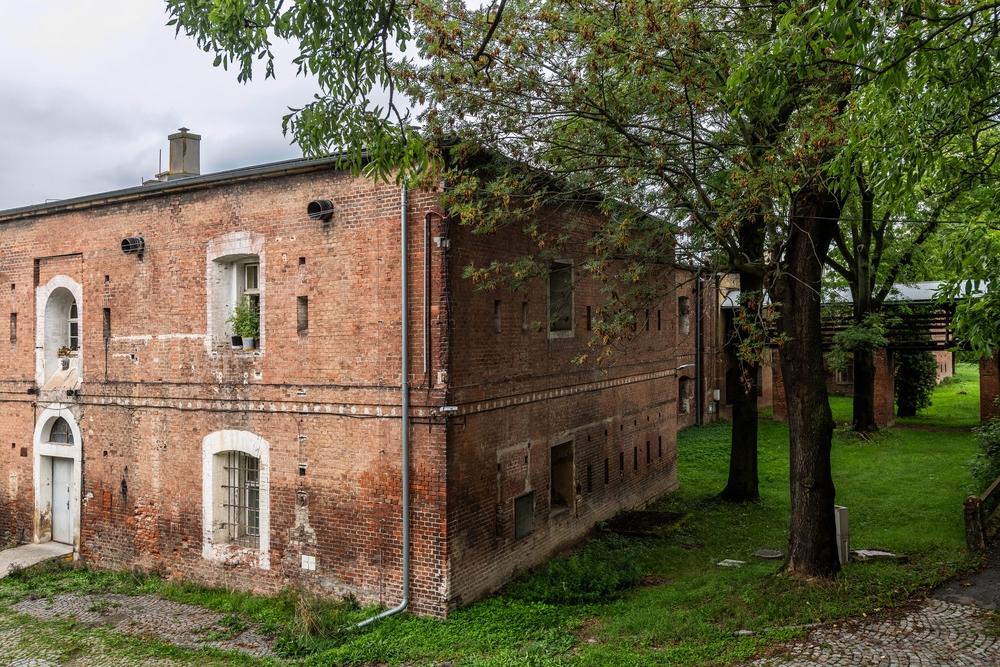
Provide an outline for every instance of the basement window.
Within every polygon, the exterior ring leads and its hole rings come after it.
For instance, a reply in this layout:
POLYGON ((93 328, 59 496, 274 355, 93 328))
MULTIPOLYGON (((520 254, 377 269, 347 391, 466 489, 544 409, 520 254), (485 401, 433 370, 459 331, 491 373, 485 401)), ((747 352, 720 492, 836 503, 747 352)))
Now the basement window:
POLYGON ((551 265, 549 276, 549 337, 567 337, 572 336, 573 328, 573 274, 572 265, 568 262, 553 261, 551 265))
POLYGON ((270 569, 269 444, 257 435, 246 431, 224 430, 209 434, 202 441, 202 457, 203 558, 265 569, 270 569))
POLYGON ((572 507, 574 495, 574 480, 573 445, 571 441, 551 448, 550 457, 551 478, 550 483, 550 504, 553 509, 572 507))
POLYGON ((260 468, 258 459, 243 452, 231 451, 218 455, 225 458, 224 469, 226 475, 225 492, 224 508, 225 518, 221 527, 223 542, 253 549, 259 548, 260 536, 260 468))

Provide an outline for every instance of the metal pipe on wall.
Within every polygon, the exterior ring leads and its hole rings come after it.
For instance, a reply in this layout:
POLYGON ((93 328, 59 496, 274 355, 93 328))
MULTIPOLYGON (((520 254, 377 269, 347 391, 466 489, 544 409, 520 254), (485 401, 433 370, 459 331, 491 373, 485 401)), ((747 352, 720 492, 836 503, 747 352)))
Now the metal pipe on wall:
POLYGON ((704 405, 703 368, 703 351, 702 330, 703 326, 702 313, 702 281, 699 269, 696 275, 696 356, 695 362, 696 388, 696 406, 697 410, 696 421, 697 426, 704 424, 704 405))
POLYGON ((403 611, 409 605, 410 589, 410 491, 409 412, 409 389, 408 282, 407 190, 403 185, 401 192, 401 304, 402 311, 401 324, 401 386, 402 420, 401 424, 402 436, 402 522, 403 533, 402 540, 403 565, 402 598, 400 605, 358 623, 355 627, 362 628, 374 622, 403 611))

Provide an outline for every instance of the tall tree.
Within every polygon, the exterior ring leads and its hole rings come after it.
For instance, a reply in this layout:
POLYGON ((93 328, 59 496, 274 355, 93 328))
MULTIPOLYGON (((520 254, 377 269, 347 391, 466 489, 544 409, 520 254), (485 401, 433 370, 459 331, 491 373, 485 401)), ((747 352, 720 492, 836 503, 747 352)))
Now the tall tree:
MULTIPOLYGON (((388 83, 424 109, 425 137, 455 142, 445 159, 453 187, 444 195, 451 209, 483 233, 509 221, 521 221, 539 244, 539 254, 510 264, 471 268, 473 279, 518 279, 544 269, 545 251, 566 241, 565 235, 534 228, 525 212, 545 205, 600 201, 610 221, 593 243, 589 268, 608 280, 608 300, 629 306, 662 294, 663 259, 689 246, 694 257, 712 253, 770 293, 780 309, 781 359, 789 408, 792 512, 788 570, 802 576, 829 576, 837 571, 830 450, 833 424, 823 379, 819 313, 821 271, 849 191, 851 154, 864 132, 851 118, 851 101, 860 89, 891 86, 922 71, 920 57, 946 48, 976 12, 960 3, 944 6, 882 4, 875 8, 807 1, 768 4, 708 3, 701 0, 500 0, 477 9, 457 0, 429 0, 374 6, 325 0, 283 6, 281 1, 167 0, 174 19, 223 65, 235 61, 247 78, 255 56, 270 62, 269 34, 300 41, 302 68, 323 75, 321 99, 286 119, 286 126, 309 154, 345 147, 355 169, 368 159, 369 170, 384 177, 397 167, 404 176, 418 171, 436 149, 411 131, 405 115, 371 105, 372 85, 388 83), (506 160, 486 174, 467 163, 484 148, 506 160), (407 61, 393 55, 392 44, 401 50, 412 37, 420 48, 421 61, 407 61)), ((598 323, 598 342, 607 350, 634 330, 634 308, 623 308, 598 323)), ((743 314, 769 316, 765 300, 751 289, 743 314)), ((758 345, 741 346, 741 360, 751 368, 759 359, 758 345)))

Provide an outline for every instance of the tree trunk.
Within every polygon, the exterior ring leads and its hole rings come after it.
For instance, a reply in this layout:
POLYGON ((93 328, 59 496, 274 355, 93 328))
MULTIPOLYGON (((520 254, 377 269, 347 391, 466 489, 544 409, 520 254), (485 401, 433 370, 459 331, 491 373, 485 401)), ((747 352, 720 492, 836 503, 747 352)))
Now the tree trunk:
MULTIPOLYGON (((862 218, 859 238, 855 235, 855 249, 857 286, 853 286, 854 320, 855 325, 863 325, 865 320, 873 311, 872 241, 874 221, 874 194, 864 178, 859 178, 862 203, 862 218)), ((875 417, 874 393, 875 389, 875 372, 872 349, 864 347, 854 351, 854 391, 852 428, 853 432, 866 433, 877 431, 878 427, 875 417)))
POLYGON ((861 348, 854 351, 854 380, 853 419, 852 430, 861 433, 873 432, 878 430, 875 414, 874 392, 875 386, 875 369, 872 350, 867 348, 861 348))
POLYGON ((780 303, 779 329, 786 339, 780 352, 787 402, 790 446, 790 486, 792 511, 786 571, 801 576, 831 577, 840 570, 836 538, 834 507, 835 491, 831 473, 831 449, 834 424, 826 390, 820 319, 822 267, 840 214, 840 204, 831 194, 821 192, 814 186, 800 191, 793 205, 788 243, 774 287, 774 293, 780 303))
MULTIPOLYGON (((753 364, 737 359, 740 381, 733 399, 731 450, 728 482, 720 497, 731 502, 747 502, 759 500, 758 452, 758 391, 757 382, 759 363, 753 364)), ((741 291, 752 292, 761 290, 762 282, 758 276, 744 272, 740 274, 740 283, 741 291)))

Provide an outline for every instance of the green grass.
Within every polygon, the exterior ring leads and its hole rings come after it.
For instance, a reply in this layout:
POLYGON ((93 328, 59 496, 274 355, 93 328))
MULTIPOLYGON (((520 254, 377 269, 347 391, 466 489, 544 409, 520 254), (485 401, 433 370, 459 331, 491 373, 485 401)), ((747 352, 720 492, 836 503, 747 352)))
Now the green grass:
MULTIPOLYGON (((678 436, 679 489, 650 508, 687 514, 690 518, 661 538, 602 540, 570 561, 548 565, 511 586, 510 592, 454 612, 445 622, 409 616, 392 617, 363 632, 328 631, 317 638, 291 632, 304 610, 303 598, 292 593, 270 598, 165 583, 154 577, 75 570, 0 581, 0 599, 12 600, 25 595, 53 595, 65 590, 114 590, 155 593, 178 601, 203 605, 249 622, 265 623, 299 642, 292 645, 305 665, 424 665, 453 659, 455 667, 654 665, 721 665, 748 659, 778 641, 805 633, 795 625, 882 614, 910 605, 939 582, 982 565, 982 558, 966 554, 960 508, 971 481, 966 465, 976 449, 970 432, 960 429, 978 409, 978 385, 967 367, 960 366, 958 380, 939 387, 921 429, 892 428, 865 442, 841 428, 835 433, 832 454, 837 501, 850 509, 852 547, 886 548, 909 556, 909 563, 849 563, 833 582, 807 583, 779 574, 779 564, 752 557, 757 548, 785 549, 789 520, 787 427, 767 419, 760 423, 759 462, 762 501, 744 505, 725 504, 715 497, 727 480, 730 427, 724 423, 684 430, 678 436), (559 599, 594 599, 575 593, 590 572, 607 578, 606 597, 586 604, 552 603, 559 599), (653 583, 617 592, 620 575, 633 582, 636 570, 653 583), (721 569, 714 564, 727 557, 748 562, 742 569, 721 569), (756 636, 735 636, 736 630, 755 630, 756 636)), ((371 611, 343 606, 334 608, 341 628, 371 611)), ((154 641, 140 650, 164 651, 154 641)), ((188 653, 170 656, 176 661, 187 660, 188 653)), ((207 664, 220 664, 218 651, 207 664)), ((310 614, 329 613, 318 606, 310 614)))
POLYGON ((899 424, 932 427, 966 428, 980 425, 980 411, 979 404, 980 394, 978 364, 958 363, 956 367, 955 375, 939 384, 932 397, 932 405, 913 417, 897 419, 899 424))
MULTIPOLYGON (((980 394, 978 364, 957 363, 954 376, 945 379, 938 385, 932 397, 932 404, 913 417, 897 418, 897 424, 903 426, 920 426, 930 428, 969 428, 980 424, 979 400, 980 394)), ((834 420, 839 424, 851 424, 853 411, 852 396, 830 396, 830 403, 834 420)))

